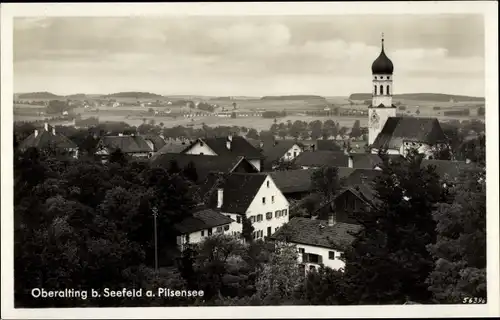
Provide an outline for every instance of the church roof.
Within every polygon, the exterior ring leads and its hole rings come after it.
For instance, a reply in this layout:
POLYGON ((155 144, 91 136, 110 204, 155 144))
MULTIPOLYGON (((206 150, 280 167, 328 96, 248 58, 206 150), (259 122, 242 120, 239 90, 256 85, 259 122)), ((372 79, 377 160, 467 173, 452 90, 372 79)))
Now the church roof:
POLYGON ((382 49, 380 54, 374 62, 373 61, 372 68, 372 73, 375 74, 393 74, 394 68, 392 61, 389 59, 385 53, 384 48, 384 41, 382 38, 382 49))
POLYGON ((399 149, 404 142, 417 142, 432 145, 437 143, 447 141, 438 120, 434 118, 398 117, 389 117, 386 122, 382 130, 378 135, 372 145, 373 148, 380 149, 399 149))

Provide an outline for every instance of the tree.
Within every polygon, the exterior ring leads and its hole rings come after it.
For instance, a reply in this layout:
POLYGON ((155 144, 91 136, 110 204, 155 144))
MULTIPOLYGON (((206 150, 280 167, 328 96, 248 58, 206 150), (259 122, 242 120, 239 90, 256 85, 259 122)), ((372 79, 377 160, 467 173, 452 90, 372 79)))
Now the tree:
POLYGON ((350 133, 350 137, 355 138, 359 138, 361 135, 360 121, 358 120, 357 119, 354 123, 350 133))
POLYGON ((436 240, 435 224, 432 214, 438 202, 443 200, 444 193, 438 176, 432 167, 421 168, 421 156, 411 149, 407 161, 390 163, 382 154, 384 161, 382 175, 375 180, 374 189, 376 198, 368 212, 353 212, 354 217, 363 228, 352 247, 345 254, 346 263, 345 272, 347 288, 346 296, 350 304, 400 304, 408 300, 423 303, 430 301, 431 295, 425 282, 433 267, 433 260, 426 248, 436 240))
POLYGON ((321 202, 323 203, 332 201, 338 191, 341 187, 341 185, 338 173, 338 168, 331 166, 325 166, 315 171, 314 170, 311 176, 312 190, 317 193, 321 195, 321 202))
POLYGON ((295 245, 284 243, 276 243, 275 251, 271 254, 269 262, 265 264, 260 272, 256 282, 256 296, 261 300, 263 305, 290 304, 293 300, 294 295, 300 285, 303 278, 299 270, 297 263, 297 249, 295 245))
POLYGON ((241 236, 246 242, 251 243, 253 240, 253 233, 255 229, 254 228, 250 220, 250 219, 243 215, 242 218, 242 232, 241 236))
POLYGON ((181 168, 179 166, 177 161, 176 160, 172 160, 170 163, 170 168, 169 166, 168 173, 171 174, 176 174, 181 172, 181 168))
POLYGON ((183 175, 189 180, 195 183, 198 181, 198 176, 196 168, 193 162, 191 160, 183 170, 183 175))
POLYGON ((302 287, 298 296, 299 299, 305 302, 309 305, 337 305, 346 303, 343 294, 345 287, 343 275, 343 272, 326 267, 321 267, 315 272, 309 272, 302 287))
POLYGON ((440 203, 434 214, 437 225, 437 240, 435 244, 430 244, 428 247, 435 261, 434 269, 430 274, 427 282, 437 301, 441 303, 458 304, 463 302, 464 298, 487 298, 486 277, 486 217, 485 172, 471 172, 463 173, 459 183, 451 189, 452 201, 440 203))
POLYGON ((246 136, 251 139, 259 139, 259 135, 256 129, 252 128, 251 127, 246 135, 246 136))
POLYGON ((283 139, 285 139, 288 133, 286 133, 288 132, 284 130, 280 130, 278 133, 279 137, 283 139))
POLYGON ((121 165, 125 165, 127 162, 127 158, 125 154, 120 150, 122 149, 116 149, 111 153, 109 157, 109 161, 112 163, 116 163, 121 165))

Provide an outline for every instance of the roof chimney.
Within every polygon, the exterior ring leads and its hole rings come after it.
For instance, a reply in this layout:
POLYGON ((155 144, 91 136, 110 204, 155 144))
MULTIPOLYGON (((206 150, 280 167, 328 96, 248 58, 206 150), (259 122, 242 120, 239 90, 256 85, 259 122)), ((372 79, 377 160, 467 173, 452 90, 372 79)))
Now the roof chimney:
POLYGON ((231 145, 232 137, 231 139, 229 135, 228 138, 226 142, 226 148, 229 150, 231 150, 231 145))
POLYGON ((38 129, 35 129, 34 132, 34 137, 36 138, 37 137, 39 132, 38 129))
POLYGON ((348 158, 348 166, 349 168, 353 168, 353 159, 351 155, 349 155, 348 158))
POLYGON ((231 142, 233 137, 231 136, 233 135, 228 135, 227 139, 229 139, 227 140, 231 142))
POLYGON ((52 134, 55 135, 56 135, 56 131, 55 127, 56 126, 52 127, 52 134))
POLYGON ((330 212, 328 215, 328 226, 333 226, 335 223, 335 216, 334 212, 330 212))
POLYGON ((217 207, 219 210, 222 206, 223 202, 223 190, 222 188, 218 188, 217 191, 217 207))
POLYGON ((44 123, 44 130, 47 131, 48 131, 48 123, 46 123, 48 122, 44 123))

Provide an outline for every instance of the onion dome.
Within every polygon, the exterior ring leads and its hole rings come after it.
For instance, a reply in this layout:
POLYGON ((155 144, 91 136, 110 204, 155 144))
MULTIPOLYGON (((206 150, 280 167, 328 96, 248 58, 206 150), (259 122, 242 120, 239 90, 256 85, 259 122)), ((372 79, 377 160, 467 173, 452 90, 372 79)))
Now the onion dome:
POLYGON ((382 37, 382 49, 380 54, 377 59, 373 62, 372 67, 372 74, 388 74, 392 75, 393 73, 394 67, 392 62, 387 56, 385 53, 384 48, 384 40, 382 37))

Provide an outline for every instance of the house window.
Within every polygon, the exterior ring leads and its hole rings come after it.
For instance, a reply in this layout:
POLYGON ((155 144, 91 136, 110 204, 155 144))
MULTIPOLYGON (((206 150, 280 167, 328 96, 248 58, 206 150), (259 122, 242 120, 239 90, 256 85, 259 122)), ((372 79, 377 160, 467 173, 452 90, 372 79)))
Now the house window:
POLYGON ((217 233, 221 233, 223 230, 223 228, 221 227, 217 227, 216 231, 217 233))
POLYGON ((275 200, 274 201, 274 196, 273 197, 272 195, 271 200, 273 204, 275 200))
POLYGON ((267 212, 266 215, 266 219, 268 220, 272 219, 272 212, 267 212))
POLYGON ((205 236, 204 235, 204 230, 202 230, 201 233, 201 237, 205 236))
POLYGON ((256 237, 256 232, 252 232, 252 238, 255 239, 256 237))
POLYGON ((280 211, 278 210, 276 211, 275 212, 275 216, 277 219, 280 215, 280 211))
POLYGON ((253 223, 255 222, 255 216, 251 216, 250 218, 250 222, 253 223))
POLYGON ((383 85, 380 85, 380 95, 384 95, 383 85))
POLYGON ((241 216, 237 215, 236 217, 236 221, 237 223, 241 223, 241 216))
POLYGON ((229 225, 226 225, 223 227, 225 231, 228 231, 229 229, 229 225))
POLYGON ((389 85, 387 85, 386 90, 386 94, 389 95, 390 94, 389 91, 389 85))
POLYGON ((263 220, 263 216, 264 215, 260 214, 258 215, 257 216, 257 222, 259 222, 263 220))
POLYGON ((269 189, 270 186, 270 182, 268 181, 267 180, 266 184, 269 189))
POLYGON ((204 155, 204 153, 202 152, 200 152, 200 155, 204 155))
POLYGON ((211 228, 207 230, 208 232, 208 236, 211 236, 212 234, 212 229, 211 228))
POLYGON ((287 152, 287 156, 290 157, 291 155, 291 153, 289 152, 287 152))
POLYGON ((335 260, 335 251, 330 251, 328 252, 329 256, 330 261, 331 260, 335 260))
POLYGON ((266 199, 264 196, 262 199, 262 204, 266 204, 266 199))
POLYGON ((287 215, 287 209, 283 209, 285 210, 282 210, 282 215, 285 216, 287 215))
POLYGON ((299 252, 300 254, 304 254, 305 252, 304 248, 299 248, 299 252))

